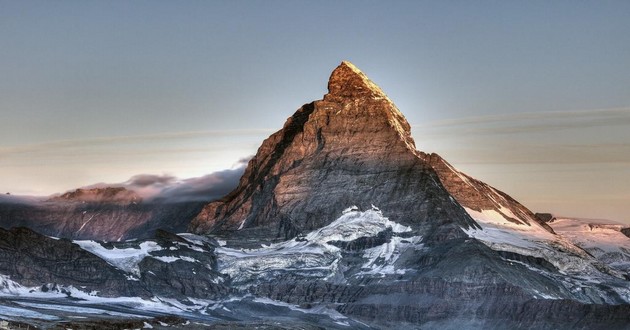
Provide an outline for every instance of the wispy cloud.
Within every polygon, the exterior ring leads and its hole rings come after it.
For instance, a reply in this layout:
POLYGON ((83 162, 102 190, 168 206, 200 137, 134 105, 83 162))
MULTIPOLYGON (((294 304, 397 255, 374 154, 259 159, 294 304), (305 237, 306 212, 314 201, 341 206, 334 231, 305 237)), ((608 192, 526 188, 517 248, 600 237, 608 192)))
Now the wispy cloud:
POLYGON ((174 141, 198 138, 215 137, 222 137, 256 135, 265 135, 273 132, 273 129, 243 129, 239 130, 223 130, 203 131, 173 132, 152 134, 140 135, 118 136, 70 140, 63 140, 41 143, 10 146, 4 146, 0 147, 0 157, 25 153, 54 152, 65 149, 81 148, 90 147, 89 148, 132 144, 161 141, 174 141))
POLYGON ((240 178, 245 170, 247 163, 251 157, 247 157, 239 160, 232 168, 214 172, 200 177, 180 179, 172 175, 166 174, 159 175, 153 174, 139 174, 132 176, 129 180, 119 183, 99 183, 81 187, 85 188, 122 187, 136 192, 144 198, 150 200, 158 200, 168 202, 209 201, 223 197, 237 186, 240 178))
POLYGON ((619 108, 545 112, 536 112, 512 114, 502 114, 453 119, 438 121, 427 124, 411 126, 429 135, 448 135, 455 131, 460 134, 488 135, 499 134, 538 133, 542 132, 605 126, 630 126, 630 107, 619 108))

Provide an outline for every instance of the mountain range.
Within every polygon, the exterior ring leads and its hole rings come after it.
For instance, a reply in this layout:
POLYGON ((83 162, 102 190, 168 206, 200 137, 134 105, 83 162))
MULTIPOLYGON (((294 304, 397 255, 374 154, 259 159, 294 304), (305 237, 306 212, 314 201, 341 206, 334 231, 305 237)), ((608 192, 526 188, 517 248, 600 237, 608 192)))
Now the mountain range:
POLYGON ((385 93, 353 64, 344 61, 331 73, 326 96, 299 108, 276 133, 266 139, 244 169, 239 181, 224 196, 186 201, 174 197, 145 200, 134 191, 121 187, 81 189, 43 200, 5 199, 0 205, 0 268, 0 319, 40 327, 106 327, 205 328, 352 329, 356 328, 525 329, 621 329, 630 327, 630 238, 624 225, 536 214, 503 192, 459 171, 438 155, 417 150, 408 121, 385 93))

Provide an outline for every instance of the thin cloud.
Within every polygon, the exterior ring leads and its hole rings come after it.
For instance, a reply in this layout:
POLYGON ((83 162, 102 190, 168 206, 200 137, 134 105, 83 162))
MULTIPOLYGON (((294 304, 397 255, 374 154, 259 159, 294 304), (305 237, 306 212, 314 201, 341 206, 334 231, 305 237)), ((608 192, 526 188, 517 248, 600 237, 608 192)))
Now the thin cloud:
POLYGON ((62 140, 43 143, 4 147, 0 147, 0 156, 6 156, 16 154, 38 152, 49 152, 53 150, 73 148, 101 146, 136 143, 160 140, 178 140, 205 137, 238 136, 266 134, 273 132, 273 129, 235 129, 233 130, 193 131, 187 132, 177 132, 153 134, 124 136, 91 138, 87 139, 67 140, 62 140))
POLYGON ((209 201, 218 199, 224 196, 237 187, 239 181, 244 172, 245 167, 239 167, 237 168, 220 171, 197 178, 187 179, 177 184, 169 186, 156 195, 154 199, 159 200, 164 200, 172 202, 205 201, 209 201))
POLYGON ((624 143, 546 144, 534 145, 530 144, 511 143, 507 144, 492 145, 492 147, 476 146, 470 146, 466 149, 457 149, 449 151, 463 160, 456 162, 459 164, 546 164, 550 165, 557 164, 609 164, 626 165, 630 164, 630 144, 624 143))
POLYGON ((165 174, 160 175, 152 174, 141 174, 135 175, 125 182, 112 184, 100 183, 82 187, 83 189, 87 189, 111 187, 123 187, 137 193, 143 198, 150 201, 157 201, 169 203, 176 202, 206 202, 218 199, 224 196, 237 187, 239 181, 251 157, 245 157, 237 161, 232 168, 211 173, 200 177, 184 179, 179 179, 173 175, 165 174))
POLYGON ((440 136, 451 135, 455 130, 458 134, 477 135, 495 135, 529 133, 536 133, 572 129, 613 126, 630 126, 630 108, 612 108, 610 109, 600 109, 572 111, 539 112, 512 114, 504 114, 437 121, 426 125, 413 125, 412 128, 419 128, 423 135, 436 135, 440 136))
POLYGON ((560 111, 537 112, 501 114, 442 120, 434 122, 428 125, 413 125, 413 127, 441 127, 460 126, 480 124, 512 122, 528 120, 563 119, 582 119, 605 118, 626 118, 630 117, 630 107, 623 107, 619 108, 596 109, 584 110, 560 111))
POLYGON ((159 186, 165 186, 170 185, 176 182, 176 177, 171 175, 163 175, 143 174, 139 174, 141 175, 136 175, 129 179, 125 184, 130 187, 136 187, 159 186))
MULTIPOLYGON (((244 172, 249 161, 252 156, 239 159, 232 168, 216 172, 200 177, 187 179, 174 183, 171 181, 153 198, 156 200, 164 200, 172 202, 207 201, 215 200, 224 196, 236 188, 244 172)), ((161 178, 146 178, 155 180, 161 178)))

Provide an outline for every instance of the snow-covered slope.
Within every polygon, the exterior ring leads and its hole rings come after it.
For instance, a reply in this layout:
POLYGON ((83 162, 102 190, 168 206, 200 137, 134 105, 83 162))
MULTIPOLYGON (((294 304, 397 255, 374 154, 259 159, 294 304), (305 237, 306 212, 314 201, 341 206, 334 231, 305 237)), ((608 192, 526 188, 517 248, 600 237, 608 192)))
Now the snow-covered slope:
POLYGON ((492 249, 498 251, 504 251, 544 259, 558 269, 558 273, 553 275, 559 279, 566 288, 587 300, 597 296, 606 297, 599 284, 604 282, 611 284, 611 288, 626 302, 630 302, 630 286, 627 281, 628 249, 629 239, 619 232, 606 227, 595 229, 598 234, 594 235, 588 224, 578 225, 573 220, 563 219, 553 226, 558 232, 552 233, 537 222, 526 219, 521 219, 508 209, 476 211, 465 207, 467 213, 483 228, 464 230, 468 235, 482 242, 492 249), (507 218, 517 218, 518 222, 507 218), (607 242, 607 238, 615 238, 607 242))
POLYGON ((626 226, 611 221, 588 219, 564 218, 559 217, 549 223, 556 233, 585 250, 600 261, 614 268, 627 274, 630 274, 630 239, 620 231, 626 226))
MULTIPOLYGON (((338 264, 343 257, 342 250, 338 245, 366 238, 372 238, 389 231, 394 235, 410 232, 411 228, 394 222, 383 216, 380 210, 374 206, 369 210, 363 212, 354 206, 345 210, 339 218, 330 224, 301 237, 257 249, 244 250, 221 247, 215 250, 219 257, 219 271, 230 276, 236 284, 250 284, 262 279, 270 279, 288 272, 295 276, 307 278, 330 280, 335 282, 344 281, 344 275, 338 264)), ((364 249, 363 256, 364 262, 357 276, 368 275, 383 276, 405 271, 394 267, 398 257, 406 248, 421 248, 421 237, 402 237, 396 236, 376 246, 364 249)))

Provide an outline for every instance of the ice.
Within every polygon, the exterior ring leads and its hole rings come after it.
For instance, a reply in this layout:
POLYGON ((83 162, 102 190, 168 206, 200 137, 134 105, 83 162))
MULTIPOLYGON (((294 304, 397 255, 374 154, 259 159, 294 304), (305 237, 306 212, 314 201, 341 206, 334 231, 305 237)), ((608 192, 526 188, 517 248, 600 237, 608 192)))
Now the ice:
POLYGON ((372 237, 389 228, 395 233, 399 233, 411 231, 411 228, 391 221, 387 218, 383 216, 381 211, 372 205, 372 209, 364 212, 356 211, 345 212, 342 216, 329 225, 312 232, 306 236, 306 240, 324 243, 334 241, 352 241, 362 237, 372 237))
MULTIPOLYGON (((84 222, 80 228, 79 228, 77 232, 79 232, 93 219, 96 214, 93 214, 88 220, 84 222)), ((86 214, 86 211, 83 211, 83 214, 86 214)))
POLYGON ((24 318, 46 320, 50 320, 52 321, 60 319, 57 316, 45 314, 38 312, 26 309, 19 308, 0 305, 0 319, 4 319, 13 320, 17 318, 24 318))
POLYGON ((277 306, 289 308, 290 310, 297 311, 304 313, 313 314, 325 315, 329 317, 333 320, 337 322, 342 322, 346 324, 343 324, 349 326, 351 325, 347 322, 348 318, 342 314, 333 309, 322 306, 316 306, 311 308, 305 309, 285 302, 269 299, 270 298, 254 297, 252 301, 263 304, 267 304, 277 306))
POLYGON ((113 266, 126 272, 139 276, 140 274, 138 264, 146 257, 150 255, 150 252, 162 250, 163 248, 153 241, 147 241, 140 244, 139 248, 128 248, 120 249, 115 247, 111 249, 107 249, 97 242, 92 240, 80 240, 73 243, 75 243, 85 250, 100 257, 113 266))
POLYGON ((347 208, 342 211, 342 214, 344 214, 355 211, 359 211, 359 208, 355 205, 352 206, 347 208))
POLYGON ((551 239, 555 236, 535 221, 528 221, 531 219, 523 219, 515 214, 508 208, 504 206, 501 206, 497 209, 489 209, 478 211, 465 207, 466 212, 478 223, 483 227, 489 226, 491 227, 504 228, 512 231, 512 230, 530 233, 527 235, 533 235, 539 237, 543 237, 546 239, 551 239), (517 224, 507 219, 509 218, 518 220, 523 223, 517 224))
POLYGON ((66 297, 66 295, 61 293, 55 292, 46 292, 48 293, 41 292, 40 287, 25 287, 11 280, 9 276, 3 275, 0 274, 0 296, 17 296, 40 297, 66 297))
POLYGON ((625 226, 609 221, 590 219, 558 218, 549 224, 556 232, 574 244, 584 249, 599 260, 609 265, 614 268, 624 272, 630 271, 630 239, 619 231, 625 226))
POLYGON ((81 314, 95 314, 102 315, 119 316, 127 318, 143 318, 146 316, 112 311, 102 309, 89 307, 85 307, 69 305, 43 304, 39 303, 23 302, 15 302, 22 306, 49 310, 62 311, 81 314))
MULTIPOLYGON (((373 237, 386 230, 390 230, 394 233, 410 232, 411 228, 394 222, 383 216, 382 212, 375 206, 366 211, 359 211, 355 205, 343 211, 341 216, 331 224, 309 233, 302 238, 269 245, 261 248, 248 250, 220 247, 215 250, 219 257, 219 271, 231 277, 235 283, 243 284, 260 277, 272 277, 279 272, 293 271, 303 276, 327 279, 332 279, 339 275, 339 261, 342 257, 341 249, 331 243, 337 241, 349 242, 364 237, 373 237)), ((373 251, 373 258, 386 263, 381 269, 374 269, 374 272, 381 271, 393 272, 394 254, 397 256, 408 241, 396 237, 390 242, 380 248, 384 251, 379 252, 373 251)), ((411 238, 416 241, 420 238, 411 238)))
POLYGON ((174 262, 178 260, 181 260, 193 263, 199 263, 199 261, 193 258, 185 256, 181 256, 177 257, 173 256, 150 256, 163 262, 170 263, 174 262))
POLYGON ((403 252, 409 248, 422 249, 423 245, 419 244, 422 239, 421 235, 408 238, 396 237, 392 237, 390 241, 379 246, 378 246, 364 250, 363 258, 368 259, 361 268, 364 270, 356 275, 376 275, 397 274, 403 274, 407 271, 404 269, 398 269, 395 267, 395 263, 403 252))
MULTIPOLYGON (((187 315, 198 312, 214 304, 216 301, 188 298, 183 302, 173 299, 155 296, 149 299, 145 299, 138 297, 99 297, 97 292, 86 292, 71 286, 58 286, 58 290, 41 291, 39 287, 25 287, 13 281, 7 275, 0 275, 0 297, 12 297, 50 299, 50 304, 28 305, 31 303, 21 302, 25 306, 45 309, 66 311, 90 314, 105 314, 128 317, 137 314, 119 313, 92 307, 96 305, 112 305, 123 306, 134 310, 164 313, 164 314, 187 315), (56 299, 63 299, 64 304, 58 306, 52 302, 56 299), (71 306, 68 297, 72 297, 71 306), (83 304, 89 304, 89 306, 80 306, 83 304)), ((51 317, 41 313, 29 315, 27 309, 7 309, 3 311, 4 307, 0 305, 0 317, 9 315, 25 315, 30 318, 40 318, 51 317)))
MULTIPOLYGON (((470 236, 477 239, 485 244, 493 250, 513 252, 518 254, 546 259, 562 273, 587 278, 600 278, 609 276, 612 272, 602 273, 600 264, 590 255, 562 235, 555 235, 548 231, 536 222, 530 222, 531 225, 516 224, 507 220, 505 216, 511 217, 516 216, 504 207, 498 210, 486 210, 478 211, 465 208, 471 217, 481 225, 482 229, 471 228, 463 230, 470 236)), ((622 274, 613 274, 617 277, 623 278, 622 274)))

